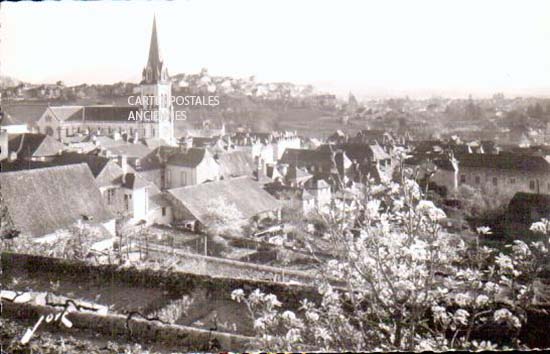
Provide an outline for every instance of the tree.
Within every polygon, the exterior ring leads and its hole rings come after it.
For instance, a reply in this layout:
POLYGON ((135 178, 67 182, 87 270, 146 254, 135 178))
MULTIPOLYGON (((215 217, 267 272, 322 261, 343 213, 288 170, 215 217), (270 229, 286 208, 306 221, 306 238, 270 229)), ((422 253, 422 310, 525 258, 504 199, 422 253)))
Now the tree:
POLYGON ((203 219, 203 223, 205 227, 205 255, 209 254, 209 239, 218 247, 214 248, 210 244, 210 253, 217 253, 224 250, 229 245, 224 237, 241 237, 248 223, 235 204, 229 202, 221 196, 208 202, 206 207, 207 213, 203 219))
POLYGON ((222 197, 218 197, 208 202, 206 207, 207 213, 204 219, 205 228, 207 233, 213 236, 241 236, 243 228, 247 223, 247 222, 242 214, 238 209, 235 204, 229 202, 222 197))
MULTIPOLYGON (((324 216, 330 226, 327 235, 338 255, 321 268, 318 291, 321 299, 318 303, 303 299, 298 311, 285 310, 275 296, 257 291, 247 294, 239 288, 232 293, 233 300, 246 304, 258 335, 261 347, 270 350, 374 351, 480 349, 506 345, 517 347, 519 331, 526 318, 525 311, 534 299, 534 278, 538 271, 536 256, 549 248, 543 243, 529 245, 517 240, 510 248, 510 254, 504 255, 486 247, 480 247, 478 242, 467 243, 459 237, 442 232, 439 222, 446 214, 431 202, 424 200, 420 189, 416 183, 405 179, 402 184, 390 183, 362 200, 358 200, 346 207, 334 208, 324 216), (480 330, 496 328, 510 340, 495 343, 479 336, 480 330), (328 277, 339 279, 339 284, 327 281, 328 277)), ((479 238, 488 233, 487 229, 479 229, 479 238)))

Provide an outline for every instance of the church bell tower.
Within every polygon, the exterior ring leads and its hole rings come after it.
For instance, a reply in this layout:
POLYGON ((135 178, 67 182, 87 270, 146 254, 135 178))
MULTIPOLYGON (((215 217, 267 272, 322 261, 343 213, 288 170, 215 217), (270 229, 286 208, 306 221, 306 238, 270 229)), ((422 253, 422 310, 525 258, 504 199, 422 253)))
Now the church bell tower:
POLYGON ((142 109, 150 112, 156 121, 152 124, 156 124, 154 137, 162 139, 169 145, 175 144, 174 129, 174 120, 172 100, 172 88, 167 68, 161 58, 157 34, 156 21, 155 17, 153 23, 148 60, 146 65, 142 73, 142 80, 140 84, 141 97, 147 97, 143 102, 142 109))

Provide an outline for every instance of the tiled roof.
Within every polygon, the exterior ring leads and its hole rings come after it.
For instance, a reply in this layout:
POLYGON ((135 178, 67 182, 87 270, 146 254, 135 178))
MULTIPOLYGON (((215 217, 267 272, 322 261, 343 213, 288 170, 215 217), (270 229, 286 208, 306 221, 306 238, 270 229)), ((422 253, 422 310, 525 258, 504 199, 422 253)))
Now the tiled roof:
POLYGON ((332 153, 328 151, 321 146, 320 148, 315 150, 303 149, 297 149, 287 148, 280 159, 280 163, 293 164, 300 166, 309 165, 313 165, 321 163, 326 163, 324 164, 332 163, 332 153))
POLYGON ((70 120, 68 121, 82 120, 83 116, 82 112, 83 108, 82 106, 50 106, 49 110, 57 119, 61 121, 65 121, 70 120))
POLYGON ((124 144, 119 144, 112 146, 104 147, 106 151, 115 156, 125 156, 131 158, 142 158, 150 154, 152 150, 140 143, 122 143, 124 144))
POLYGON ((16 229, 31 236, 40 237, 70 226, 85 216, 92 219, 93 223, 102 223, 113 219, 113 215, 109 212, 96 185, 93 177, 86 164, 45 168, 23 171, 0 173, 1 192, 9 214, 14 224, 16 229))
POLYGON ((226 177, 247 176, 252 176, 255 169, 253 160, 250 153, 246 151, 233 151, 219 154, 217 160, 220 166, 221 174, 226 177))
POLYGON ((260 184, 248 177, 241 177, 232 179, 178 188, 169 190, 168 193, 174 197, 188 209, 197 220, 204 222, 205 218, 208 214, 208 201, 220 197, 229 203, 234 204, 241 213, 244 218, 250 218, 264 212, 274 211, 280 207, 279 202, 262 188, 260 184))
POLYGON ((359 162, 363 162, 365 160, 371 161, 375 161, 389 159, 390 155, 378 144, 360 144, 356 143, 354 144, 344 144, 337 146, 341 149, 344 150, 346 154, 351 160, 355 160, 359 162))
POLYGON ((64 149, 64 145, 47 135, 41 134, 24 133, 10 136, 8 142, 8 151, 13 152, 17 152, 17 157, 39 157, 56 155, 64 149))
MULTIPOLYGON (((132 113, 135 118, 141 107, 133 106, 84 106, 84 120, 87 122, 101 122, 105 121, 110 122, 114 121, 117 122, 127 122, 129 123, 138 122, 138 120, 133 120, 129 119, 132 113)), ((150 122, 155 123, 152 121, 146 121, 144 120, 139 122, 147 123, 150 122)))
POLYGON ((151 183, 142 177, 138 174, 134 173, 128 173, 123 176, 121 176, 122 187, 127 188, 132 190, 145 188, 151 185, 151 183))
POLYGON ((48 106, 45 104, 7 104, 1 106, 4 111, 9 118, 9 122, 13 124, 25 124, 32 125, 38 121, 48 106))
POLYGON ((501 153, 499 154, 464 154, 459 156, 455 156, 459 162, 459 169, 464 167, 473 168, 487 168, 511 170, 516 170, 526 172, 550 172, 550 164, 541 156, 524 155, 511 153, 501 153))
POLYGON ((178 151, 171 155, 168 159, 167 164, 185 167, 195 167, 199 165, 206 157, 210 155, 206 149, 202 148, 191 148, 186 151, 178 151))

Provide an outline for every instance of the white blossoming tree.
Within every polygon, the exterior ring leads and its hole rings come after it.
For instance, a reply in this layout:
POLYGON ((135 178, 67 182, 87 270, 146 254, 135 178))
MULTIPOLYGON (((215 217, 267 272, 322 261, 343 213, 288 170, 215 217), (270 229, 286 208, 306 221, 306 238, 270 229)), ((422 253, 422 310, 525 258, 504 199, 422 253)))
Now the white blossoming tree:
MULTIPOLYGON (((539 256, 547 251, 548 243, 528 245, 520 241, 511 246, 508 254, 498 254, 495 250, 479 246, 478 242, 466 242, 458 235, 446 234, 441 228, 439 222, 446 215, 430 201, 424 200, 417 184, 409 179, 400 184, 393 183, 370 189, 369 195, 343 204, 322 216, 329 227, 327 236, 339 254, 321 268, 318 291, 322 300, 315 302, 305 298, 296 312, 290 311, 272 295, 257 290, 247 295, 240 288, 232 293, 233 300, 246 304, 263 350, 385 351, 408 350, 490 349, 499 346, 519 347, 518 339, 520 328, 526 319, 525 310, 535 299, 535 277, 540 268, 539 256), (337 283, 326 280, 339 279, 337 283)), ((482 227, 480 237, 490 231, 482 227)))

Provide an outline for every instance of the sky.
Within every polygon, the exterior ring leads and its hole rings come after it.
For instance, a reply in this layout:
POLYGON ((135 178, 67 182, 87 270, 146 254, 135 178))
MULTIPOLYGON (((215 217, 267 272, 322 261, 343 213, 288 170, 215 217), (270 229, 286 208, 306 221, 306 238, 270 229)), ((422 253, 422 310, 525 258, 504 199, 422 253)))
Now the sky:
POLYGON ((245 78, 254 75, 259 82, 288 82, 313 85, 320 90, 345 95, 350 91, 362 98, 402 95, 419 96, 441 95, 460 97, 469 95, 484 96, 499 92, 512 95, 550 95, 550 0, 361 0, 299 0, 220 0, 138 1, 128 1, 3 3, 0 12, 0 74, 35 83, 63 81, 68 84, 138 81, 146 63, 153 16, 156 15, 161 51, 170 73, 196 73, 206 67, 210 74, 245 78))

